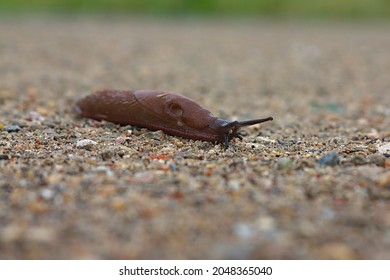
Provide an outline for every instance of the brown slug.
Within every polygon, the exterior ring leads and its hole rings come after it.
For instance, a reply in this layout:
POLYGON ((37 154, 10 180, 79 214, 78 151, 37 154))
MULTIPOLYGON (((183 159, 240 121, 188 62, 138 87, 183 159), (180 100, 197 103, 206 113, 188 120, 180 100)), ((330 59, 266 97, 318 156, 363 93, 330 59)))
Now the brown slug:
POLYGON ((144 90, 133 91, 107 90, 103 90, 89 95, 77 102, 74 110, 83 117, 91 118, 97 120, 104 120, 118 124, 139 126, 153 130, 161 130, 168 134, 190 139, 224 143, 226 149, 230 140, 236 137, 242 139, 238 132, 241 127, 248 126, 264 122, 273 120, 273 117, 242 121, 228 121, 216 117, 209 111, 205 109, 189 98, 179 95, 164 91, 144 90))

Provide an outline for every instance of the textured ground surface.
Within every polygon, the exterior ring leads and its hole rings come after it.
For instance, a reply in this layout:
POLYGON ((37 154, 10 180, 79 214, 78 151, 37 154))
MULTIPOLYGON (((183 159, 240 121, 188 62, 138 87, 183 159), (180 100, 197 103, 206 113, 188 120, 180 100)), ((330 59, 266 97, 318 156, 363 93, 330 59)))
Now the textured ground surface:
POLYGON ((390 32, 387 24, 326 24, 322 25, 260 22, 242 23, 187 21, 163 22, 136 20, 78 19, 2 19, 0 25, 0 259, 56 258, 139 259, 257 258, 330 259, 390 258, 390 163, 388 147, 390 140, 390 32), (164 89, 189 96, 217 115, 229 119, 243 119, 273 116, 274 122, 243 129, 244 140, 233 142, 226 151, 220 145, 168 136, 138 128, 76 118, 70 109, 76 100, 92 91, 103 88, 132 89, 164 89), (94 140, 95 144, 79 146, 82 139, 94 140))

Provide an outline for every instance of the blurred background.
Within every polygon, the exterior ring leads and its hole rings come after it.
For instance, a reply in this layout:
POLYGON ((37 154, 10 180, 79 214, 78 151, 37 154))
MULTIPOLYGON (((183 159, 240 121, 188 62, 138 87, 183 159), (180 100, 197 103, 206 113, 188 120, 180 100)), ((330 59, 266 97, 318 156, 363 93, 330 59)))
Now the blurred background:
POLYGON ((106 0, 0 0, 0 10, 2 14, 13 13, 46 12, 71 13, 124 14, 174 16, 218 16, 241 17, 245 16, 258 17, 316 18, 369 19, 387 19, 390 15, 390 1, 386 0, 329 0, 325 1, 319 0, 248 0, 244 1, 230 0, 150 0, 146 1, 142 0, 106 0))

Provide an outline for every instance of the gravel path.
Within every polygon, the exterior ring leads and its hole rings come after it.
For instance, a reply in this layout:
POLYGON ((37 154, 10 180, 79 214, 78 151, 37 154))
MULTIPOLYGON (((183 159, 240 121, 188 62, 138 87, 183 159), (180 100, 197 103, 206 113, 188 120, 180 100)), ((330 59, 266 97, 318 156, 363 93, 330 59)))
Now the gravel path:
POLYGON ((254 258, 301 259, 390 259, 390 36, 388 24, 303 24, 297 23, 192 21, 112 20, 101 18, 74 19, 58 18, 2 18, 0 25, 0 259, 124 259, 250 259, 254 258), (77 118, 72 111, 73 104, 81 97, 102 88, 115 89, 161 89, 183 94, 195 100, 221 118, 240 120, 273 116, 274 121, 242 130, 243 141, 234 141, 226 151, 218 144, 183 139, 139 128, 77 118))

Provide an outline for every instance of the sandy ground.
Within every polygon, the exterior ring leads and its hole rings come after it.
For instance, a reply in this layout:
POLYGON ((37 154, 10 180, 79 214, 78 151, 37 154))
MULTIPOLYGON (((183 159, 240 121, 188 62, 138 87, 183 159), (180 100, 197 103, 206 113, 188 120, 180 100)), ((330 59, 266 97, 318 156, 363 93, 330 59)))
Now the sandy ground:
POLYGON ((249 22, 225 22, 194 20, 170 21, 81 18, 1 18, 0 24, 0 259, 7 259, 351 259, 390 259, 390 41, 389 24, 336 24, 249 22), (77 118, 72 112, 72 105, 81 97, 102 88, 113 89, 161 89, 183 94, 195 100, 221 118, 240 120, 273 116, 275 121, 241 130, 244 141, 234 141, 226 151, 218 144, 182 139, 139 128, 77 118), (96 142, 89 145, 80 145, 85 138, 96 142))

